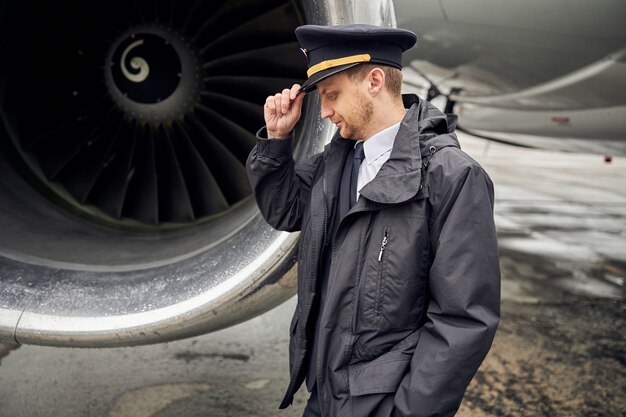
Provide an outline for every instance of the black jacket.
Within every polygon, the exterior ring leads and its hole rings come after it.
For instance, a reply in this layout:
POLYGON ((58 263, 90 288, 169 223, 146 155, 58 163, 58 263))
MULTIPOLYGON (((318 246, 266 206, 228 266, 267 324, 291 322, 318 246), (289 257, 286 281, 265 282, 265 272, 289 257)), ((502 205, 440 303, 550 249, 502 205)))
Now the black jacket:
MULTIPOLYGON (((462 151, 453 132, 455 123, 434 107, 413 95, 404 98, 411 107, 402 122, 389 159, 374 179, 361 189, 359 201, 341 221, 332 249, 331 268, 319 334, 318 375, 319 399, 324 417, 407 416, 452 416, 459 407, 464 391, 490 348, 499 319, 500 278, 493 212, 493 185, 480 165, 462 151)), ((280 230, 301 231, 298 270, 298 304, 291 324, 290 355, 291 382, 280 408, 288 407, 306 375, 307 324, 316 319, 310 314, 317 286, 322 249, 329 238, 329 216, 335 205, 344 158, 353 142, 336 136, 321 153, 297 163, 292 158, 292 139, 268 140, 260 137, 247 162, 248 175, 261 212, 270 225, 280 230)))

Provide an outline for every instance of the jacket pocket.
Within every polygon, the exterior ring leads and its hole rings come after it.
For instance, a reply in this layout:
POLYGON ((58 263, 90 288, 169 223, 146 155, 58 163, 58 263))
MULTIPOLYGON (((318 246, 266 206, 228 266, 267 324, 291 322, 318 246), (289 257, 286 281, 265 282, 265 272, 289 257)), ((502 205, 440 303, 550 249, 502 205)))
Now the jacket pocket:
POLYGON ((377 323, 381 314, 384 290, 385 286, 386 266, 386 251, 390 235, 390 227, 386 226, 381 232, 377 233, 379 237, 375 240, 376 244, 376 253, 366 264, 366 271, 365 282, 360 287, 364 318, 371 323, 377 323))
POLYGON ((370 394, 385 393, 395 392, 408 369, 412 356, 400 350, 395 350, 387 353, 370 362, 353 365, 348 368, 349 390, 351 396, 358 396, 370 394))
POLYGON ((384 334, 392 330, 408 330, 417 328, 420 323, 420 318, 424 307, 429 266, 429 237, 426 217, 392 215, 381 216, 372 228, 363 262, 363 274, 359 284, 360 320, 355 327, 357 334, 370 331, 384 334))

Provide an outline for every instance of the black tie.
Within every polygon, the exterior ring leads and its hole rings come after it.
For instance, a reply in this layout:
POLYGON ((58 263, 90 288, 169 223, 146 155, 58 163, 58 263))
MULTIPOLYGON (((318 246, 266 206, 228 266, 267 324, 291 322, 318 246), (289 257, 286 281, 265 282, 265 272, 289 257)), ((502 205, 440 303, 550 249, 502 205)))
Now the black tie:
POLYGON ((357 185, 360 166, 364 158, 363 142, 358 142, 355 146, 354 150, 352 170, 351 176, 350 189, 350 207, 352 207, 356 202, 357 185))

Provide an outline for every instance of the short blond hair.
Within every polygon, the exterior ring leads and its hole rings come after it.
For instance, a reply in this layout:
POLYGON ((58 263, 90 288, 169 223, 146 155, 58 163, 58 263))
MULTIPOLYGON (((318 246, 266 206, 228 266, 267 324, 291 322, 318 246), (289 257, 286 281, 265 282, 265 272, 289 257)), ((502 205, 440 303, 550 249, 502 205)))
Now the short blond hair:
POLYGON ((351 81, 359 82, 363 80, 374 68, 381 68, 385 74, 385 86, 391 95, 399 97, 401 96, 401 89, 403 76, 402 75, 402 71, 393 67, 385 65, 380 65, 369 63, 363 63, 350 68, 345 71, 351 81))

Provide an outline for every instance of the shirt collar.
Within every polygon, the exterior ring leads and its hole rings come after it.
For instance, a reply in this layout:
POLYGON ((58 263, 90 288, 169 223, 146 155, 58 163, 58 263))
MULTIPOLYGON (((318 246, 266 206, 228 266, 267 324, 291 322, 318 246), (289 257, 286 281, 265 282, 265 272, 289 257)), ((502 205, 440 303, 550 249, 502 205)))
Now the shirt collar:
POLYGON ((375 134, 366 140, 363 145, 365 157, 365 162, 370 165, 384 154, 391 151, 401 123, 399 122, 375 134))

